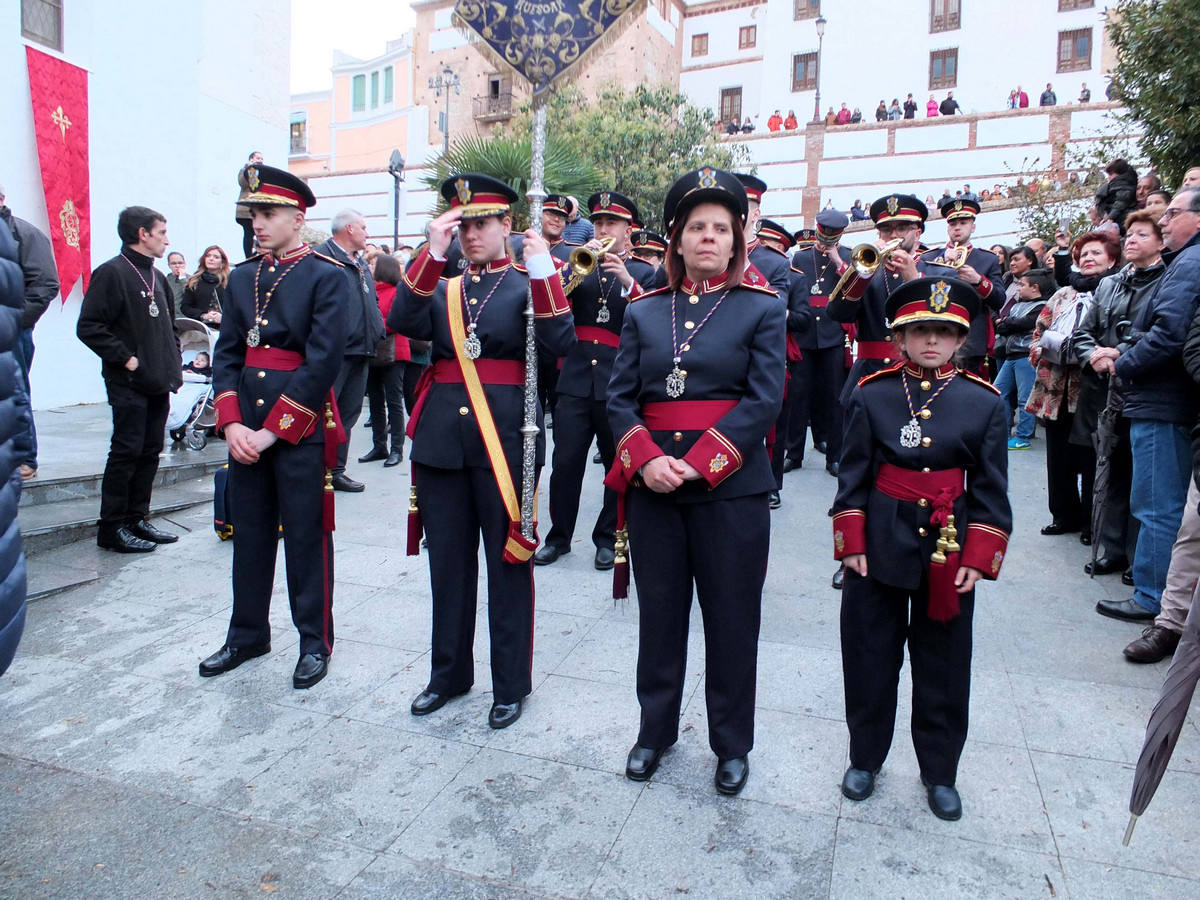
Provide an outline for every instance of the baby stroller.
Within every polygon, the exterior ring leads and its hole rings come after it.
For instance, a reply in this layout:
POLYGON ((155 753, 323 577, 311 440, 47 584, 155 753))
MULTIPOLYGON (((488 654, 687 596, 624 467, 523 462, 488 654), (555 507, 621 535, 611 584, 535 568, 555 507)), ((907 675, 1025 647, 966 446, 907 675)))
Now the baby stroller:
POLYGON ((189 449, 200 450, 206 446, 209 434, 214 433, 216 421, 212 383, 212 358, 218 333, 196 319, 181 317, 175 320, 175 330, 180 343, 183 366, 183 385, 171 396, 167 427, 173 441, 183 441, 189 449))

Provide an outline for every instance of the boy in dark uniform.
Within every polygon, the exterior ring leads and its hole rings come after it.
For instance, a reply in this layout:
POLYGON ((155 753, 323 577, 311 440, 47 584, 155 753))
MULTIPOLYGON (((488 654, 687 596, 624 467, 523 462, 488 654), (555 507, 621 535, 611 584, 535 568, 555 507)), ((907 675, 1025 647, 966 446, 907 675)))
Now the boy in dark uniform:
MULTIPOLYGON (((606 472, 614 460, 614 443, 606 412, 607 390, 627 303, 642 291, 641 285, 647 283, 655 271, 649 264, 628 255, 628 243, 638 211, 635 202, 614 190, 595 193, 588 200, 595 237, 583 246, 598 252, 601 240, 612 238, 612 246, 592 272, 569 293, 577 339, 559 372, 554 420, 554 454, 549 490, 549 507, 552 524, 545 541, 534 557, 535 565, 550 565, 571 550, 582 485, 593 438, 597 441, 606 472)), ((616 520, 616 496, 605 488, 602 507, 592 532, 596 570, 613 569, 616 520)))
POLYGON ((656 233, 643 229, 636 229, 631 238, 632 249, 631 254, 651 265, 656 272, 662 265, 666 251, 666 242, 664 238, 656 233))
POLYGON ((246 169, 250 193, 240 201, 251 209, 254 233, 263 252, 238 265, 231 275, 213 366, 217 427, 223 430, 230 452, 229 485, 237 510, 232 569, 233 608, 225 646, 198 665, 201 677, 216 676, 270 651, 269 607, 282 522, 289 598, 300 642, 293 687, 309 688, 325 677, 333 645, 333 495, 330 471, 337 461, 337 447, 344 437, 330 391, 343 361, 347 305, 354 301, 341 263, 315 253, 301 238, 306 210, 317 202, 307 184, 289 172, 262 165, 246 169))
POLYGON ((835 556, 847 566, 841 611, 841 643, 851 762, 842 782, 842 793, 853 801, 869 798, 893 738, 899 674, 907 641, 912 667, 912 737, 930 808, 940 819, 955 820, 961 816, 961 802, 955 786, 958 763, 967 733, 974 587, 979 579, 996 579, 1005 554, 1012 518, 1007 492, 1007 406, 990 383, 954 366, 953 356, 963 345, 980 300, 972 286, 950 278, 931 277, 904 283, 889 296, 886 309, 902 359, 860 381, 848 404, 833 527, 835 556))

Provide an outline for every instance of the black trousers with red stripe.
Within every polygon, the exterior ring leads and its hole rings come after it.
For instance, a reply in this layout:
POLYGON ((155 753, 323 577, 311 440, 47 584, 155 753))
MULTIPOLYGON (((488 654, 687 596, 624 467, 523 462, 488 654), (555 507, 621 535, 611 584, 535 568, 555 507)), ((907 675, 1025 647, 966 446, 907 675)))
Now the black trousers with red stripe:
MULTIPOLYGON (((549 491, 549 506, 551 525, 545 543, 565 551, 570 550, 577 519, 582 487, 587 467, 590 463, 592 439, 596 438, 605 473, 611 469, 615 455, 615 446, 604 401, 559 394, 554 411, 554 446, 549 491)), ((617 516, 615 491, 605 488, 602 505, 592 532, 592 540, 596 547, 614 549, 617 516)))
POLYGON ((334 641, 332 610, 334 567, 332 534, 323 529, 324 448, 320 442, 305 442, 296 446, 280 440, 261 455, 259 462, 248 466, 229 459, 230 494, 234 510, 233 610, 226 643, 233 647, 249 647, 270 642, 269 610, 279 542, 279 527, 282 522, 288 593, 294 623, 300 635, 300 653, 331 654, 334 641))
POLYGON ((655 749, 670 747, 677 739, 686 665, 690 613, 694 588, 703 619, 706 651, 705 684, 710 748, 721 759, 745 756, 753 747, 757 649, 761 615, 761 598, 769 552, 770 514, 765 494, 694 503, 680 503, 646 488, 635 488, 627 496, 627 516, 639 611, 639 650, 637 668, 637 696, 642 710, 638 744, 655 749))
POLYGON ((443 469, 415 463, 414 469, 423 524, 427 540, 432 593, 432 665, 428 691, 452 695, 465 692, 474 684, 474 643, 477 603, 479 537, 482 533, 487 570, 489 628, 494 702, 514 703, 531 693, 534 601, 533 562, 518 565, 504 562, 502 556, 510 522, 490 468, 443 469))

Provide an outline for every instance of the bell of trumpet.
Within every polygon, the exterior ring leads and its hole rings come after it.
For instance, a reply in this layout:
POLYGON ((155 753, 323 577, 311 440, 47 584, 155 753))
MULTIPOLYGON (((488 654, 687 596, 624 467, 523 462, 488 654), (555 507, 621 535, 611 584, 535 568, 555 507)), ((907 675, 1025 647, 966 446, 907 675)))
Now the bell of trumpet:
POLYGON ((564 292, 569 294, 589 275, 595 270, 603 256, 610 251, 615 242, 615 238, 608 237, 601 240, 601 246, 598 251, 594 251, 584 246, 577 247, 571 251, 565 271, 570 273, 564 282, 564 292))
POLYGON ((856 246, 851 252, 850 264, 830 295, 830 300, 839 299, 856 300, 861 297, 870 281, 892 252, 899 248, 903 239, 897 238, 884 245, 882 249, 871 243, 863 243, 856 246))

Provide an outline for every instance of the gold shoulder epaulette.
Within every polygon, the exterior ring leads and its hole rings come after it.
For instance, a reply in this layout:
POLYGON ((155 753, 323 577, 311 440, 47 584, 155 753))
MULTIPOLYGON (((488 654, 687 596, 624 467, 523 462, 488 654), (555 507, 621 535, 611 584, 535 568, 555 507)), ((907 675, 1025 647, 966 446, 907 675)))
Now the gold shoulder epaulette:
POLYGON ((905 367, 905 360, 901 360, 876 372, 867 375, 861 378, 858 382, 858 387, 876 380, 891 376, 899 372, 905 367))
POLYGON ((971 372, 964 370, 960 370, 960 374, 965 377, 968 381, 986 388, 995 394, 999 396, 1002 392, 991 383, 985 379, 971 372))
POLYGON ((668 285, 664 285, 639 295, 635 298, 631 297, 628 302, 635 302, 643 300, 650 297, 662 295, 666 293, 670 289, 668 285))
POLYGON ((744 282, 741 286, 743 288, 775 297, 779 297, 779 293, 774 290, 769 284, 757 285, 750 283, 744 282))
POLYGON ((264 257, 265 252, 259 252, 248 257, 244 260, 235 264, 234 268, 251 262, 256 262, 264 257))
POLYGON ((312 255, 340 267, 347 267, 346 263, 343 262, 332 257, 321 253, 313 249, 312 255))

